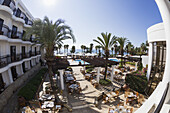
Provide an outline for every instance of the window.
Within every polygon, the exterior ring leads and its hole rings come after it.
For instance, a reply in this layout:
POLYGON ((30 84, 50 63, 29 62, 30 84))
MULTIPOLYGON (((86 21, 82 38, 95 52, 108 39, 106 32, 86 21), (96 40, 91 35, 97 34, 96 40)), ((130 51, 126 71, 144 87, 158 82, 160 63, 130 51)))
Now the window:
POLYGON ((17 27, 13 25, 12 30, 11 36, 12 35, 16 36, 17 34, 17 27))
POLYGON ((3 24, 4 20, 0 18, 0 31, 2 31, 3 24))
POLYGON ((22 38, 25 34, 26 32, 26 31, 23 30, 22 38))
POLYGON ((11 0, 4 0, 3 4, 1 5, 10 6, 11 0))
POLYGON ((25 20, 25 24, 28 24, 28 17, 26 15, 25 20))
POLYGON ((21 10, 18 8, 16 12, 16 16, 15 14, 16 17, 20 17, 21 13, 21 10))

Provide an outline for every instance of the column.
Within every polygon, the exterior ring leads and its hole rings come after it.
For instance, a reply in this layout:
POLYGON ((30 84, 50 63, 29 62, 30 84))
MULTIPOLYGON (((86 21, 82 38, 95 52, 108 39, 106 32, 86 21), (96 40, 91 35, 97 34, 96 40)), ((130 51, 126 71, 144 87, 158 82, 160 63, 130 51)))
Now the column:
POLYGON ((9 67, 8 71, 8 75, 10 83, 10 84, 13 83, 13 79, 11 69, 9 67))
POLYGON ((148 62, 148 66, 147 75, 146 75, 148 80, 149 80, 151 71, 153 58, 153 54, 154 48, 153 43, 149 43, 149 51, 148 62))
POLYGON ((19 65, 21 70, 21 74, 24 74, 22 64, 19 65))
POLYGON ((135 71, 137 71, 137 66, 138 62, 135 62, 135 71))
POLYGON ((63 70, 59 70, 60 76, 61 89, 64 90, 64 85, 63 74, 63 70))
POLYGON ((113 81, 113 79, 115 71, 114 68, 115 70, 115 65, 112 65, 112 69, 111 76, 111 81, 113 81))
POLYGON ((100 77, 100 73, 101 67, 98 67, 97 74, 97 81, 99 84, 100 77))

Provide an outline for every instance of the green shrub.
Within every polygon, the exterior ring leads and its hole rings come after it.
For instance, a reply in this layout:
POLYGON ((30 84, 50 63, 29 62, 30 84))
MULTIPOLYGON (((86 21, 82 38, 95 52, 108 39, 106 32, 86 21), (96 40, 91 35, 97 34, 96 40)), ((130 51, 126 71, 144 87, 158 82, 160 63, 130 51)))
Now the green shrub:
POLYGON ((18 96, 22 96, 23 97, 27 100, 32 100, 34 97, 41 82, 43 77, 44 77, 44 74, 48 71, 46 70, 48 69, 44 68, 40 70, 27 84, 22 88, 21 89, 18 93, 18 96))
POLYGON ((125 83, 129 85, 130 88, 140 93, 144 94, 144 91, 147 86, 147 77, 145 76, 131 74, 127 74, 125 79, 125 83))
POLYGON ((129 64, 135 66, 135 62, 126 62, 126 64, 129 64))
POLYGON ((105 79, 100 79, 99 83, 102 85, 107 85, 111 84, 111 81, 109 79, 103 80, 105 79))
POLYGON ((94 68, 89 68, 87 69, 86 70, 87 74, 88 73, 94 70, 92 69, 94 68))

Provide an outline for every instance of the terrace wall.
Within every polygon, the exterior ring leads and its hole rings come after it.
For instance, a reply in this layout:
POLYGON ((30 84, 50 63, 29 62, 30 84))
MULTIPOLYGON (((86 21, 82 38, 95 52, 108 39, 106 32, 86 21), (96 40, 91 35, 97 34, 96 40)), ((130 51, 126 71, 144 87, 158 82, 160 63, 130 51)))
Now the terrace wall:
POLYGON ((4 106, 8 103, 8 101, 12 95, 13 95, 16 90, 17 92, 17 89, 21 87, 24 83, 24 82, 28 80, 28 78, 34 75, 34 73, 40 70, 40 64, 39 64, 35 66, 24 74, 14 82, 5 89, 4 92, 3 91, 0 95, 0 112, 2 110, 4 106))

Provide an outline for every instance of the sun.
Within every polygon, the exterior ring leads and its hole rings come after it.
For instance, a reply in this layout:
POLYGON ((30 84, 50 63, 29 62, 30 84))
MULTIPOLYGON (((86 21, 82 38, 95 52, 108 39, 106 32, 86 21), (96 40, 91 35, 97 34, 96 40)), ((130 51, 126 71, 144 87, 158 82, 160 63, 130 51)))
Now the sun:
POLYGON ((56 2, 56 0, 43 0, 44 5, 51 6, 55 4, 56 2))

